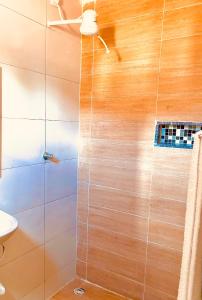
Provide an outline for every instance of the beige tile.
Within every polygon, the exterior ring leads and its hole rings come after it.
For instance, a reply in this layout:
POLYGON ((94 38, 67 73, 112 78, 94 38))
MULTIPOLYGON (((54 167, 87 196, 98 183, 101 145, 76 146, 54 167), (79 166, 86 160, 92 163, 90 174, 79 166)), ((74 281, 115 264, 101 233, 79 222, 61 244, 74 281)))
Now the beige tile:
POLYGON ((6 250, 3 259, 1 259, 0 264, 1 265, 5 264, 18 258, 24 255, 28 252, 44 244, 44 206, 40 206, 20 213, 15 216, 18 222, 18 228, 15 232, 5 243, 6 250))
POLYGON ((29 69, 40 72, 44 72, 45 64, 45 28, 39 24, 36 23, 8 9, 1 6, 0 9, 0 49, 0 54, 1 62, 20 67, 29 69))
POLYGON ((49 163, 46 164, 45 169, 46 178, 45 181, 46 182, 45 187, 45 200, 46 202, 50 202, 55 200, 60 199, 76 194, 77 188, 77 161, 78 160, 75 159, 71 160, 65 160, 55 164, 49 163))
POLYGON ((53 28, 47 30, 47 37, 46 60, 46 70, 47 74, 61 78, 74 81, 79 83, 80 77, 80 36, 75 36, 70 33, 57 29, 51 29, 53 28))
POLYGON ((71 196, 66 198, 65 198, 54 201, 47 204, 46 203, 45 210, 45 237, 46 241, 48 241, 56 237, 56 236, 64 231, 68 231, 76 226, 76 196, 71 196))
POLYGON ((45 299, 47 299, 51 298, 51 296, 55 295, 55 293, 63 288, 63 287, 74 279, 76 274, 75 267, 75 262, 73 261, 74 262, 70 265, 64 268, 59 272, 57 273, 55 272, 52 277, 48 278, 45 283, 45 299))
POLYGON ((133 260, 128 259, 127 257, 120 256, 110 252, 106 251, 103 249, 93 248, 95 247, 89 247, 88 254, 88 265, 94 266, 95 268, 99 269, 103 269, 123 276, 132 280, 135 280, 139 282, 144 282, 144 277, 145 265, 144 263, 133 260))
POLYGON ((133 299, 136 300, 142 300, 143 298, 143 285, 140 284, 125 277, 123 277, 115 273, 112 273, 102 269, 98 269, 90 265, 88 265, 88 273, 87 278, 90 282, 95 283, 101 286, 110 290, 112 289, 113 291, 117 293, 133 299))
POLYGON ((198 35, 202 33, 201 17, 202 11, 202 5, 187 7, 170 11, 166 12, 164 18, 164 24, 163 39, 171 39, 179 37, 183 37, 195 35, 198 35))
POLYGON ((44 165, 36 165, 34 166, 30 166, 3 170, 1 174, 0 183, 0 198, 2 199, 0 203, 0 209, 1 209, 11 214, 16 214, 31 208, 39 206, 44 204, 44 165))
POLYGON ((149 226, 149 241, 155 243, 156 243, 169 248, 173 248, 177 250, 182 250, 183 243, 184 237, 184 227, 182 227, 158 221, 155 221, 151 220, 149 226))
POLYGON ((2 168, 8 168, 39 163, 43 163, 43 154, 45 150, 45 122, 40 120, 14 119, 10 119, 4 118, 2 121, 2 168))
POLYGON ((32 19, 40 23, 45 25, 46 23, 46 0, 32 0, 28 2, 29 1, 23 0, 18 0, 14 1, 10 0, 0 0, 0 4, 4 5, 5 6, 14 10, 20 14, 24 15, 24 16, 32 19))
POLYGON ((10 263, 0 267, 0 276, 2 281, 6 287, 7 295, 3 299, 7 300, 7 297, 13 299, 21 299, 31 291, 39 286, 43 283, 44 279, 44 251, 43 246, 30 252, 16 260, 10 263))
POLYGON ((103 208, 95 208, 91 207, 89 211, 89 224, 95 226, 99 227, 105 230, 109 230, 115 232, 125 235, 131 238, 145 240, 146 242, 147 236, 147 219, 140 217, 120 212, 110 210, 103 208))
POLYGON ((46 148, 49 152, 53 154, 56 159, 60 161, 68 159, 76 159, 78 155, 78 131, 79 123, 77 122, 52 121, 51 121, 46 121, 46 148))
POLYGON ((89 200, 92 207, 108 208, 127 213, 129 213, 143 217, 147 217, 148 215, 148 207, 149 203, 148 199, 139 197, 134 193, 126 192, 103 187, 95 186, 91 185, 90 190, 90 198, 89 200))
POLYGON ((79 85, 76 83, 61 79, 49 76, 47 76, 46 79, 46 115, 47 119, 52 120, 74 121, 78 121, 79 105, 79 85))
POLYGON ((76 230, 74 229, 70 229, 72 230, 64 231, 56 236, 45 244, 45 275, 46 281, 50 278, 55 276, 55 274, 62 272, 63 269, 72 266, 76 263, 76 230))
POLYGON ((34 289, 28 294, 24 297, 23 296, 22 300, 44 300, 45 295, 44 294, 44 284, 43 284, 38 287, 34 289))
POLYGON ((45 76, 34 72, 13 67, 7 65, 1 64, 2 76, 2 117, 17 118, 41 119, 45 119, 45 76))

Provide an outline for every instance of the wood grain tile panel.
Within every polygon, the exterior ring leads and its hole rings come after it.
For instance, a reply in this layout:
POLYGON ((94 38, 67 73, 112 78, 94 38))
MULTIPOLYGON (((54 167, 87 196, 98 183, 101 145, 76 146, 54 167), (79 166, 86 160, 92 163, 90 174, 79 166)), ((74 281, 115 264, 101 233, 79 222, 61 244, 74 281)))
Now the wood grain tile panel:
POLYGON ((154 170, 153 174, 152 187, 152 197, 160 197, 164 199, 167 199, 186 202, 187 197, 188 179, 188 173, 184 173, 184 174, 177 172, 171 171, 162 172, 159 170, 154 170))
POLYGON ((181 262, 181 253, 175 250, 168 249, 154 244, 149 244, 148 251, 148 258, 146 278, 146 285, 151 288, 159 290, 165 293, 174 297, 177 297, 179 278, 181 262))
POLYGON ((149 241, 166 247, 175 249, 180 251, 182 249, 184 237, 184 227, 181 227, 174 225, 158 221, 150 220, 149 229, 149 241))
POLYGON ((79 260, 77 260, 76 269, 76 274, 80 277, 78 278, 86 279, 86 273, 87 265, 86 263, 79 260))
POLYGON ((137 140, 140 142, 151 142, 153 139, 153 134, 152 127, 154 131, 155 122, 154 117, 151 116, 147 121, 147 117, 139 122, 131 121, 96 121, 92 122, 92 137, 96 139, 117 140, 127 141, 127 142, 132 140, 133 141, 137 140))
POLYGON ((96 9, 98 13, 98 22, 102 24, 102 23, 106 23, 113 22, 117 20, 122 20, 127 19, 132 17, 136 17, 140 15, 149 14, 159 12, 163 10, 163 0, 158 0, 154 1, 150 0, 142 0, 138 1, 132 0, 127 6, 125 1, 124 0, 120 0, 118 6, 116 0, 111 0, 110 2, 106 0, 98 0, 96 3, 96 9))
POLYGON ((131 93, 137 97, 135 98, 141 97, 141 99, 146 96, 146 97, 150 97, 154 98, 156 94, 158 74, 158 69, 150 71, 143 68, 136 69, 132 69, 129 67, 122 73, 118 72, 114 73, 104 74, 95 74, 93 82, 93 97, 96 98, 101 96, 101 95, 109 98, 124 97, 131 97, 131 93))
POLYGON ((113 232, 103 230, 103 229, 90 226, 89 229, 89 246, 92 247, 103 249, 106 251, 114 253, 118 255, 126 257, 129 259, 145 263, 146 255, 146 244, 144 241, 132 239, 126 236, 113 232))
POLYGON ((134 192, 138 195, 147 197, 149 193, 150 179, 151 179, 150 166, 145 163, 145 164, 138 162, 133 163, 117 161, 105 161, 101 160, 99 161, 94 161, 91 165, 91 183, 94 184, 114 188, 134 192))
POLYGON ((97 140, 99 139, 94 140, 92 139, 88 146, 87 154, 89 158, 110 159, 118 160, 135 161, 139 160, 142 161, 146 161, 150 164, 153 156, 153 145, 149 142, 144 142, 132 141, 128 143, 124 141, 118 140, 119 141, 114 140, 108 141, 110 140, 97 140))
POLYGON ((144 263, 128 259, 127 257, 120 256, 113 253, 108 252, 103 249, 93 248, 94 247, 89 247, 88 256, 88 263, 92 266, 96 267, 98 269, 103 269, 120 275, 142 283, 144 282, 144 277, 145 265, 144 263))
POLYGON ((108 209, 90 207, 89 214, 89 223, 90 225, 99 227, 105 230, 109 230, 115 232, 125 235, 131 238, 145 240, 146 242, 147 236, 147 219, 141 217, 128 214, 120 212, 113 211, 108 209))
POLYGON ((187 151, 187 149, 178 149, 172 148, 172 152, 170 148, 166 148, 154 147, 153 156, 154 162, 154 168, 156 169, 160 169, 162 165, 163 165, 165 169, 171 172, 173 171, 175 172, 179 171, 183 173, 189 173, 191 164, 192 156, 192 151, 187 151))
POLYGON ((157 290, 147 287, 146 286, 145 296, 145 300, 177 300, 177 298, 166 294, 161 292, 162 291, 157 290))
MULTIPOLYGON (((149 15, 143 16, 132 19, 128 19, 122 22, 114 22, 110 24, 107 24, 100 26, 100 34, 106 42, 110 48, 115 48, 130 46, 130 47, 134 45, 139 41, 143 41, 160 40, 161 33, 162 17, 162 13, 157 13, 159 14, 149 15)), ((95 49, 103 49, 103 46, 99 40, 95 37, 95 49)))
POLYGON ((147 198, 142 198, 137 196, 136 194, 112 189, 103 187, 93 186, 91 184, 89 198, 90 206, 104 208, 114 209, 120 211, 137 215, 144 217, 148 217, 149 201, 147 198))
POLYGON ((143 298, 143 289, 144 291, 143 285, 140 284, 125 277, 102 269, 98 269, 90 265, 88 265, 88 280, 93 283, 95 283, 105 288, 110 289, 117 293, 133 299, 134 300, 142 300, 143 298))
POLYGON ((201 117, 199 113, 201 109, 201 101, 198 99, 201 98, 201 89, 202 75, 201 71, 202 61, 200 54, 202 50, 202 36, 193 36, 191 37, 187 37, 165 41, 163 42, 161 64, 161 69, 159 87, 159 93, 157 109, 158 115, 158 119, 187 120, 200 121, 201 117))
POLYGON ((165 199, 161 199, 157 197, 158 198, 152 198, 151 201, 151 205, 150 216, 152 220, 157 220, 174 224, 184 226, 185 220, 186 203, 184 202, 177 201, 165 199))
POLYGON ((87 222, 88 208, 88 184, 81 182, 79 182, 78 185, 78 194, 77 209, 77 213, 78 219, 76 219, 80 222, 85 223, 87 222))
POLYGON ((155 109, 156 97, 153 88, 153 96, 152 93, 152 89, 150 95, 145 93, 141 95, 140 94, 132 96, 124 97, 119 97, 117 98, 98 95, 92 100, 92 116, 93 120, 97 121, 102 120, 122 121, 127 121, 131 122, 134 121, 141 122, 145 119, 150 119, 155 113, 155 109))
POLYGON ((88 183, 89 181, 89 165, 87 161, 84 159, 83 161, 80 157, 79 166, 78 173, 79 177, 79 181, 81 182, 85 182, 88 183))
MULTIPOLYGON (((134 46, 130 47, 125 47, 111 48, 108 56, 102 49, 94 52, 94 74, 116 72, 122 72, 127 71, 128 67, 139 68, 144 68, 150 70, 154 69, 158 67, 159 60, 160 46, 160 41, 147 41, 147 43, 138 40, 134 46)), ((87 61, 88 63, 88 58, 87 61)), ((89 69, 90 71, 90 66, 89 69)))
POLYGON ((165 3, 165 9, 168 10, 179 8, 185 7, 187 6, 201 4, 201 0, 166 0, 165 3))
POLYGON ((93 66, 93 55, 90 53, 84 53, 86 52, 82 53, 82 56, 81 61, 82 59, 81 68, 81 76, 84 76, 88 74, 92 74, 93 66))
POLYGON ((187 7, 170 11, 166 12, 164 18, 164 24, 163 39, 172 39, 176 38, 189 36, 198 35, 202 34, 202 26, 201 22, 202 10, 202 5, 198 5, 198 6, 187 7))

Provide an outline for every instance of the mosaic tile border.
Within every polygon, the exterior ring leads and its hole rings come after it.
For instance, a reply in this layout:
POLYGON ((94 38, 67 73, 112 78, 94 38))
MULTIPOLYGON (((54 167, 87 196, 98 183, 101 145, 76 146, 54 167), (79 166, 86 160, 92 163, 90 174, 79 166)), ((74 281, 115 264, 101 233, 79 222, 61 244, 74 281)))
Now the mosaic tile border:
POLYGON ((190 122, 159 122, 159 120, 156 124, 154 146, 161 147, 182 148, 187 149, 191 149, 193 148, 194 140, 194 134, 199 131, 202 130, 202 123, 190 122))

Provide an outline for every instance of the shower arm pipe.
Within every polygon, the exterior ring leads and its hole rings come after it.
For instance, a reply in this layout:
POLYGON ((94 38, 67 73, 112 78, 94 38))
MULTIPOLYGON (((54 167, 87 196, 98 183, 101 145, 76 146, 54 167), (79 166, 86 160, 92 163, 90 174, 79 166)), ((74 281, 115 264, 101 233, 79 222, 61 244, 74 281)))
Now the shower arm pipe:
POLYGON ((52 21, 48 21, 48 26, 56 26, 65 25, 78 24, 82 24, 82 19, 80 18, 76 18, 78 19, 66 20, 60 20, 52 21))

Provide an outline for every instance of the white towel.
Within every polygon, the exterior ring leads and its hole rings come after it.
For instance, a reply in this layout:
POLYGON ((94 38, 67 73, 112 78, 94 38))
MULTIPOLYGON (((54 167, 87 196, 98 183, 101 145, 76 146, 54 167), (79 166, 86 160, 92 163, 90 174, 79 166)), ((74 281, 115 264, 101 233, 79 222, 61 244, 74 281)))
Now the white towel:
POLYGON ((193 152, 192 163, 189 184, 188 190, 187 205, 185 224, 185 228, 184 241, 182 261, 180 281, 179 287, 178 300, 201 300, 202 276, 202 130, 195 135, 195 140, 193 152))

